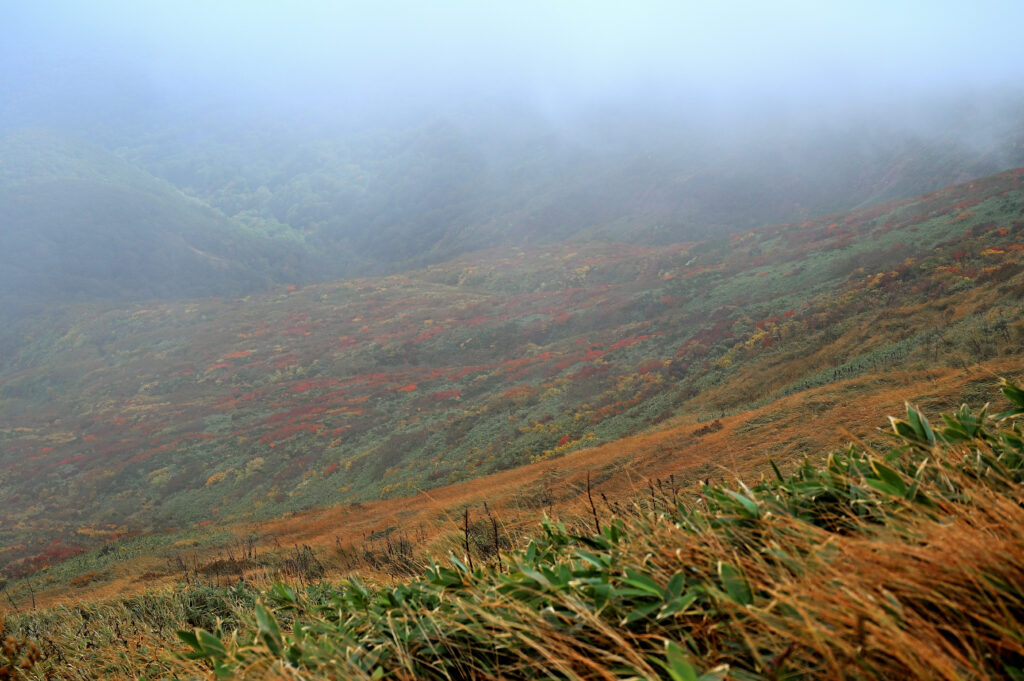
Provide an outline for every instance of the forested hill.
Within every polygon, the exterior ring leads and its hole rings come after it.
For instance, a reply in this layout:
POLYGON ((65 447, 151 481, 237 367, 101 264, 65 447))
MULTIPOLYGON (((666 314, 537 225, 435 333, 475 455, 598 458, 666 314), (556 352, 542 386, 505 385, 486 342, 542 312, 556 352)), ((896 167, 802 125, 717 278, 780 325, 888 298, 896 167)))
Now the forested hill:
POLYGON ((0 305, 27 310, 55 301, 173 298, 206 295, 235 295, 262 289, 281 280, 308 281, 305 246, 291 234, 268 234, 246 226, 98 146, 48 130, 27 130, 0 138, 0 299, 0 305))
POLYGON ((598 114, 569 124, 521 111, 477 110, 426 119, 398 119, 360 127, 282 125, 256 119, 155 129, 137 126, 99 136, 38 129, 8 131, 0 143, 0 314, 27 312, 54 301, 175 299, 252 293, 276 285, 295 285, 344 277, 388 274, 446 261, 461 254, 494 247, 525 247, 562 242, 612 241, 654 246, 734 234, 756 226, 799 220, 933 190, 1024 163, 1019 111, 1006 105, 989 123, 950 116, 928 127, 888 124, 877 116, 830 126, 775 122, 702 128, 709 125, 651 116, 598 114), (968 122, 973 136, 961 136, 968 122))
POLYGON ((72 552, 128 531, 273 516, 309 506, 396 496, 573 452, 681 418, 694 425, 838 381, 1021 357, 1024 282, 1024 170, 1015 170, 918 197, 817 219, 746 231, 726 238, 656 247, 598 242, 490 250, 404 274, 285 288, 237 299, 55 308, 35 318, 0 368, 0 493, 9 508, 0 531, 12 572, 46 563, 51 549, 72 552))
POLYGON ((896 112, 875 112, 856 119, 846 112, 832 123, 801 121, 800 116, 713 122, 703 114, 662 116, 625 111, 600 111, 566 120, 512 107, 470 107, 461 112, 350 129, 325 124, 315 129, 251 123, 223 131, 213 128, 201 137, 171 128, 144 140, 124 140, 119 151, 128 159, 229 215, 289 226, 334 258, 334 276, 387 273, 444 261, 461 253, 499 246, 550 243, 573 238, 657 245, 720 236, 757 226, 804 219, 927 192, 1024 164, 1024 107, 991 101, 991 117, 953 112, 943 103, 943 113, 911 123, 896 112))

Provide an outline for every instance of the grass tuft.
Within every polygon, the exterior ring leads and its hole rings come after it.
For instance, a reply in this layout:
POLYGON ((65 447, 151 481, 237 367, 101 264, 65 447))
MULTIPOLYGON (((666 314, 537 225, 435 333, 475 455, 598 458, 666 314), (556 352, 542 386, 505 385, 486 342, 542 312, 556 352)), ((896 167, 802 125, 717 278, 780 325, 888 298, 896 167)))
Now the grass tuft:
MULTIPOLYGON (((129 678, 203 674, 211 678, 350 679, 670 679, 678 681, 725 679, 1024 679, 1024 441, 1018 421, 1024 412, 1024 393, 1007 381, 1003 391, 1014 407, 996 417, 964 407, 933 428, 923 414, 908 405, 906 418, 892 420, 892 447, 886 452, 851 447, 832 454, 819 466, 810 462, 749 484, 703 485, 699 491, 654 492, 602 518, 590 503, 591 522, 570 528, 545 516, 536 535, 522 550, 501 552, 501 560, 473 562, 451 555, 447 565, 430 564, 419 577, 381 587, 357 580, 183 591, 7 618, 5 632, 38 643, 42 656, 32 662, 31 678, 129 678), (186 648, 171 643, 174 631, 186 648)), ((465 515, 463 541, 469 557, 470 519, 465 515)))

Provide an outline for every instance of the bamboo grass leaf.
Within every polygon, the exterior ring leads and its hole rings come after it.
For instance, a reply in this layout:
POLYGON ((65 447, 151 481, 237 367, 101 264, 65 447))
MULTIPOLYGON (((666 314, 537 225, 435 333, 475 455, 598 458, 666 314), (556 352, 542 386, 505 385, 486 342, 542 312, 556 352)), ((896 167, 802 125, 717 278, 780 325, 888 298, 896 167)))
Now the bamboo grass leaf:
POLYGON ((738 503, 743 512, 746 517, 755 519, 760 517, 760 511, 757 502, 746 496, 727 489, 723 491, 731 498, 738 503))
POLYGON ((672 641, 666 643, 666 661, 656 660, 656 662, 666 670, 673 681, 698 681, 698 674, 696 670, 689 661, 688 657, 685 652, 679 645, 672 641))
POLYGON ((718 564, 718 572, 725 592, 731 600, 740 605, 750 605, 753 601, 753 597, 750 586, 746 579, 745 575, 737 568, 727 563, 720 561, 718 564))
POLYGON ((254 608, 255 617, 257 624, 259 637, 271 652, 274 656, 279 656, 283 648, 283 643, 280 629, 275 617, 261 604, 257 603, 254 608))
POLYGON ((626 575, 623 579, 624 582, 644 592, 661 598, 664 592, 663 588, 654 580, 649 576, 632 569, 626 569, 626 575))

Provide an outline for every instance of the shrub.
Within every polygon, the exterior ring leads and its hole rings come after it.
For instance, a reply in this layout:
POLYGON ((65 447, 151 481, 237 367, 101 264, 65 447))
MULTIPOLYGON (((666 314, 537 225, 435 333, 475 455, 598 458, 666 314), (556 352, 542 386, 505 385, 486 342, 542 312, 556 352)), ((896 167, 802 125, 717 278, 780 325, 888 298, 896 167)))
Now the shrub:
POLYGON ((1014 408, 995 417, 963 407, 936 430, 913 408, 892 423, 893 449, 883 454, 852 447, 829 456, 823 467, 806 463, 788 475, 779 472, 752 485, 710 486, 674 497, 652 492, 650 501, 604 523, 600 534, 582 534, 545 518, 539 536, 500 567, 469 567, 452 555, 449 566, 431 565, 418 580, 372 589, 358 580, 297 591, 280 584, 263 595, 237 633, 229 637, 198 629, 178 632, 195 659, 205 660, 218 677, 318 677, 419 679, 634 678, 708 679, 883 678, 1022 678, 1024 664, 1024 509, 1020 490, 1024 477, 1024 438, 1015 420, 1024 413, 1024 391, 1005 381, 1003 390, 1014 408))

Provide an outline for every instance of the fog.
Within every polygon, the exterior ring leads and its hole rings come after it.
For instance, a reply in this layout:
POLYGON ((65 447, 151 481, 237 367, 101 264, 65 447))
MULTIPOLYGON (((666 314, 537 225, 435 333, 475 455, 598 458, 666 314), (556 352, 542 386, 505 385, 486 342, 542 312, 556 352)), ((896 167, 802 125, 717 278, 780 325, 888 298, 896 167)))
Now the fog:
POLYGON ((294 1, 145 2, 57 0, 38 3, 5 3, 0 13, 0 49, 8 123, 126 116, 143 111, 153 115, 174 110, 235 115, 267 113, 285 117, 341 116, 355 118, 446 111, 483 101, 527 107, 554 118, 604 107, 722 116, 851 110, 900 105, 913 98, 958 92, 1015 88, 1024 74, 1023 5, 1015 1, 974 3, 886 2, 827 3, 813 2, 584 2, 444 3, 294 1))
POLYGON ((234 295, 270 286, 408 270, 482 248, 590 239, 657 244, 695 240, 926 192, 1024 164, 1024 3, 1007 1, 936 7, 934 3, 562 2, 327 2, 55 0, 0 3, 0 314, 56 301, 234 295))

